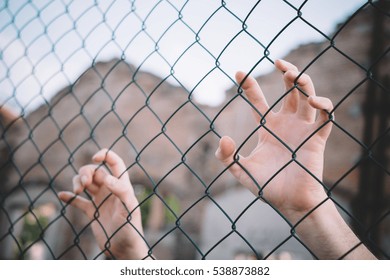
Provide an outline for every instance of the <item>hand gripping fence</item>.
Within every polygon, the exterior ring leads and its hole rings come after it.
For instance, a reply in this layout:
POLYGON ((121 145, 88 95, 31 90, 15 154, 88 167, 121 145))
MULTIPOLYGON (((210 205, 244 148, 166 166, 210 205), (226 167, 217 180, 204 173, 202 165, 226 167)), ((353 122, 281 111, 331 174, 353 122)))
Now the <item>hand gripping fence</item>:
MULTIPOLYGON (((276 111, 292 89, 282 89, 281 74, 272 67, 276 59, 282 58, 295 64, 301 72, 311 75, 318 95, 332 99, 335 118, 329 118, 333 128, 325 153, 324 177, 321 182, 328 196, 365 246, 381 259, 389 259, 390 253, 390 109, 390 1, 355 1, 354 5, 333 1, 266 1, 201 1, 185 0, 135 1, 64 1, 1 1, 0 11, 0 259, 100 259, 110 255, 112 237, 127 223, 132 224, 132 211, 129 212, 128 221, 111 234, 100 224, 108 239, 102 250, 95 244, 91 229, 92 221, 99 223, 99 204, 91 222, 82 212, 59 199, 58 191, 72 190, 72 179, 83 165, 90 164, 92 155, 102 148, 113 150, 123 158, 137 196, 149 252, 144 256, 162 259, 231 259, 238 258, 273 259, 318 259, 314 251, 301 240, 290 222, 260 194, 257 198, 244 188, 214 156, 220 137, 229 135, 236 140, 238 153, 247 154, 253 147, 257 131, 265 129, 291 152, 291 161, 281 168, 269 181, 290 164, 295 163, 314 177, 293 150, 266 125, 267 113, 261 116, 260 124, 254 123, 251 111, 256 110, 234 79, 235 72, 242 69, 258 80, 272 110, 276 111)), ((235 164, 241 165, 237 153, 235 164)), ((339 259, 355 249, 358 244, 339 259)))

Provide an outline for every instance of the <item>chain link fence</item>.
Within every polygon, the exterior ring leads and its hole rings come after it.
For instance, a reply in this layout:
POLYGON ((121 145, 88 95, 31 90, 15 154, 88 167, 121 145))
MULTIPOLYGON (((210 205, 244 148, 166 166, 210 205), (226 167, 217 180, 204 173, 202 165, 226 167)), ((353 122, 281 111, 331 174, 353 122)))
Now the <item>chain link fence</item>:
POLYGON ((293 229, 277 212, 244 189, 213 156, 222 135, 232 135, 244 154, 252 148, 257 125, 251 118, 251 105, 234 79, 235 70, 243 70, 257 77, 272 108, 277 108, 286 92, 281 86, 280 74, 273 70, 274 59, 286 58, 312 77, 318 94, 332 99, 336 117, 326 152, 324 182, 329 196, 365 245, 379 258, 390 259, 390 170, 389 165, 390 141, 390 81, 389 77, 390 23, 390 1, 317 1, 313 0, 269 1, 207 1, 177 0, 143 1, 130 0, 104 1, 5 1, 0 2, 0 231, 0 258, 5 259, 94 259, 105 257, 95 243, 88 220, 79 211, 61 202, 56 194, 62 190, 72 190, 72 178, 81 166, 89 163, 93 154, 102 148, 110 148, 124 158, 140 204, 150 254, 163 259, 220 259, 227 258, 306 259, 317 258, 296 236, 293 229))

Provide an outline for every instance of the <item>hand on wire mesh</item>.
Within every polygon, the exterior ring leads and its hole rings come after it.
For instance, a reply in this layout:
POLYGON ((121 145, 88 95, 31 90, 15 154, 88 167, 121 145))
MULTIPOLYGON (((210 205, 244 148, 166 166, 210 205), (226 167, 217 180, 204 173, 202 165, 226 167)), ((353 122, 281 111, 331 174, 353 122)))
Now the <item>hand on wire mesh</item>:
POLYGON ((73 192, 61 192, 58 194, 61 200, 83 211, 91 221, 91 226, 95 237, 101 250, 109 257, 119 259, 142 259, 148 257, 148 247, 144 238, 139 205, 123 161, 117 154, 112 151, 103 148, 92 157, 95 164, 86 165, 80 168, 79 173, 73 179, 73 192), (80 196, 84 191, 88 192, 90 199, 80 196))
POLYGON ((309 76, 305 74, 301 74, 294 65, 278 59, 274 65, 282 72, 286 91, 281 108, 278 112, 272 111, 269 106, 261 89, 255 79, 241 72, 236 73, 236 79, 243 89, 249 101, 254 107, 253 112, 255 120, 259 124, 258 131, 258 144, 248 157, 239 156, 235 143, 229 136, 222 137, 216 155, 229 169, 234 176, 255 195, 261 194, 264 199, 278 209, 295 223, 306 213, 327 197, 321 184, 323 169, 324 152, 326 141, 331 131, 332 122, 329 121, 329 114, 333 107, 329 99, 316 96, 313 84, 309 76))
POLYGON ((240 156, 233 138, 225 136, 221 138, 216 156, 229 170, 237 180, 254 194, 268 203, 289 221, 293 234, 297 233, 296 237, 301 239, 315 257, 323 259, 370 259, 375 258, 356 236, 342 218, 333 202, 326 193, 322 181, 325 145, 331 131, 333 116, 329 115, 333 109, 332 103, 329 99, 316 96, 314 86, 309 76, 298 71, 297 67, 290 63, 282 60, 277 60, 274 65, 282 72, 286 91, 279 111, 275 112, 270 108, 262 91, 255 79, 241 72, 236 73, 237 83, 241 86, 253 108, 254 117, 258 125, 258 144, 247 157, 240 156))

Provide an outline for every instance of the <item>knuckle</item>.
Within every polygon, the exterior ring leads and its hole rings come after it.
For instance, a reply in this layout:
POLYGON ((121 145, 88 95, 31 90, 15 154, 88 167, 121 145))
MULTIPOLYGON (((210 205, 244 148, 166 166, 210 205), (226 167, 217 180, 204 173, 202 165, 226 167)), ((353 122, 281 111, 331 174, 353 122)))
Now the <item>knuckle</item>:
POLYGON ((311 82, 311 78, 308 74, 304 73, 301 73, 298 78, 298 81, 297 81, 299 85, 306 85, 310 83, 311 82))

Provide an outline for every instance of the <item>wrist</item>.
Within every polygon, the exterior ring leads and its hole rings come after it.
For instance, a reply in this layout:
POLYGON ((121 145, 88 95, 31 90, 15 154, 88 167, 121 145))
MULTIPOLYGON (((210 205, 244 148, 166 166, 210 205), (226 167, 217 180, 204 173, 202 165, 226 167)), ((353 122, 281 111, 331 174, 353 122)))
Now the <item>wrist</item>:
POLYGON ((373 259, 374 257, 364 246, 341 216, 333 202, 329 199, 322 201, 322 204, 303 215, 301 217, 294 225, 296 233, 308 248, 320 259, 337 259, 341 258, 346 259, 373 259))
POLYGON ((311 187, 307 187, 306 192, 299 193, 294 200, 294 204, 290 204, 284 203, 284 207, 279 208, 281 212, 287 219, 292 225, 294 225, 301 222, 302 219, 306 219, 309 215, 312 218, 322 217, 323 212, 327 211, 335 216, 338 213, 333 202, 329 199, 322 186, 317 184, 311 187), (318 209, 321 208, 321 211, 318 209))

